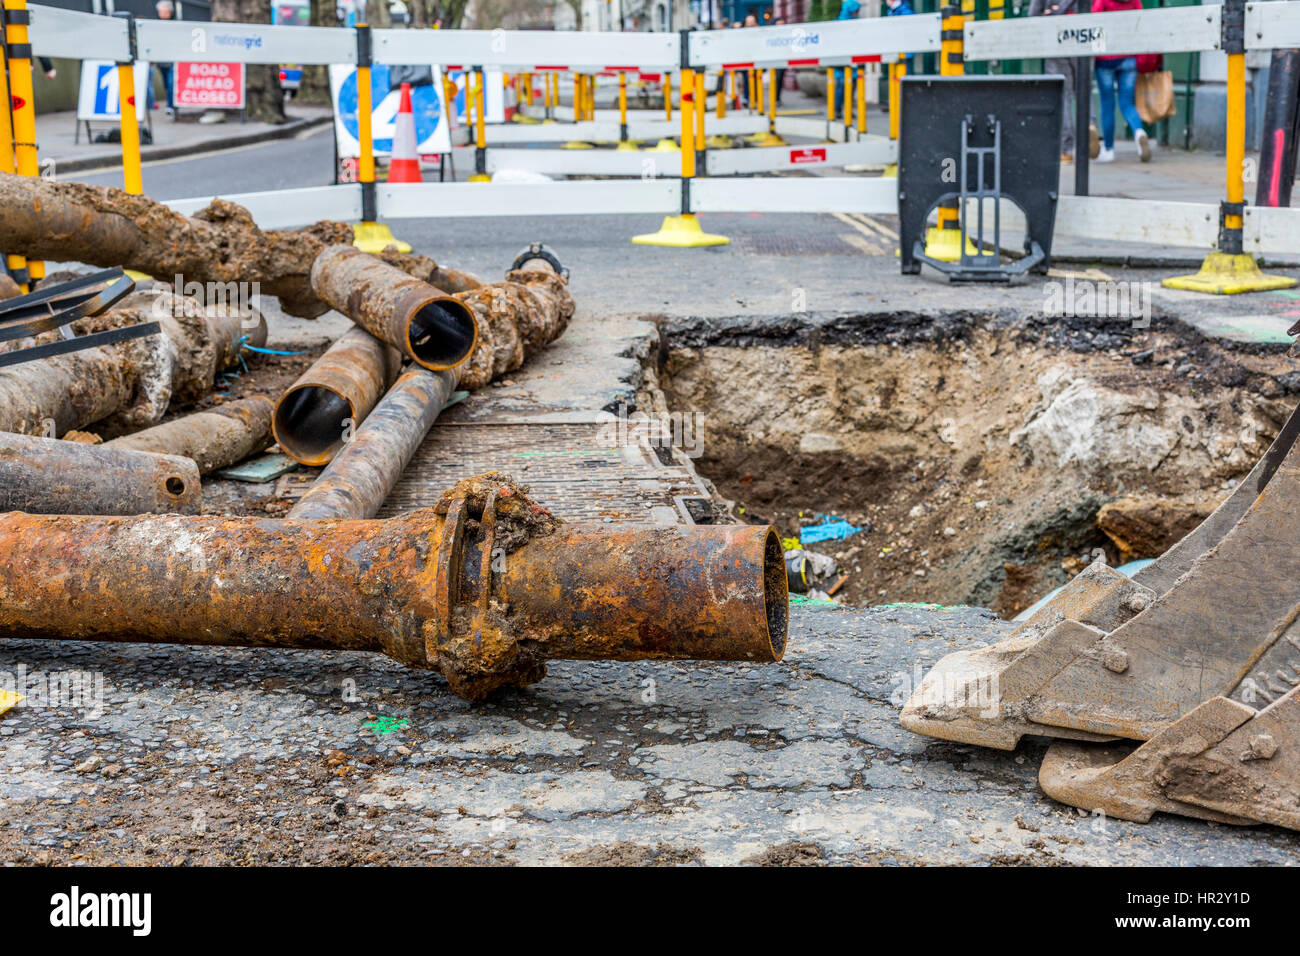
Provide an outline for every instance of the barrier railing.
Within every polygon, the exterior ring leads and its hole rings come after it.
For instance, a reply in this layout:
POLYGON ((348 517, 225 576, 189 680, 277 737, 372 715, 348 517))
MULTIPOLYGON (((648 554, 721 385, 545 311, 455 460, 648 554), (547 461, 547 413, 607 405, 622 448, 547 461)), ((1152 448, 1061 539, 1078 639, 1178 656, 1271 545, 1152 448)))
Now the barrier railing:
MULTIPOLYGON (((439 183, 400 186, 374 183, 371 155, 369 182, 230 197, 247 203, 260 222, 282 224, 319 217, 323 209, 341 218, 619 213, 677 213, 684 219, 709 211, 847 211, 888 214, 898 211, 893 181, 853 177, 727 179, 722 177, 815 164, 892 161, 892 142, 849 127, 820 146, 719 152, 706 145, 705 135, 731 129, 762 135, 762 113, 706 117, 697 78, 704 72, 737 78, 775 67, 851 67, 884 60, 894 75, 898 53, 957 52, 958 61, 1218 50, 1229 54, 1226 198, 1221 205, 1061 196, 1056 233, 1110 239, 1127 224, 1152 241, 1204 247, 1208 240, 1228 259, 1233 281, 1225 282, 1222 262, 1199 287, 1212 292, 1260 287, 1252 275, 1241 283, 1239 256, 1300 250, 1300 210, 1246 208, 1239 180, 1245 145, 1243 51, 1300 45, 1300 0, 1247 3, 1229 0, 1222 6, 1183 7, 1047 18, 963 22, 954 42, 940 14, 674 34, 489 31, 382 30, 119 20, 40 6, 31 9, 32 43, 37 54, 129 62, 135 58, 172 63, 192 59, 249 63, 368 64, 435 63, 480 77, 484 67, 544 77, 546 107, 558 106, 558 75, 575 77, 574 123, 484 128, 480 78, 473 125, 455 139, 473 146, 479 178, 530 153, 536 171, 645 177, 644 152, 596 160, 568 150, 562 160, 551 150, 501 150, 490 160, 487 148, 539 142, 538 136, 613 142, 680 135, 681 159, 665 154, 665 169, 680 162, 680 170, 664 178, 548 183, 539 185, 439 183), (614 117, 594 109, 593 73, 620 75, 621 106, 626 107, 626 75, 637 72, 662 73, 666 90, 676 87, 683 107, 663 120, 614 117)), ((834 124, 769 116, 767 132, 802 135, 834 124)), ((361 109, 362 139, 369 139, 369 110, 361 109)), ((195 208, 199 200, 184 200, 176 208, 195 208)), ((855 98, 863 116, 860 77, 855 98)))

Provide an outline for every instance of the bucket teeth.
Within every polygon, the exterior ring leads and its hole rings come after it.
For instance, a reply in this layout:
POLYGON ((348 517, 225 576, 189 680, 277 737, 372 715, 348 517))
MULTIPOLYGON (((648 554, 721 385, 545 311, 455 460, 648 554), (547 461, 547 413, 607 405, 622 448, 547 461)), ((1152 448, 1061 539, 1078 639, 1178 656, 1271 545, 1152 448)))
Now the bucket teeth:
POLYGON ((1300 687, 1259 711, 1224 697, 1213 697, 1136 749, 1062 742, 1050 747, 1040 769, 1039 783, 1048 795, 1066 804, 1128 820, 1147 822, 1156 811, 1233 824, 1267 823, 1300 830, 1300 687))
POLYGON ((1014 749, 1022 735, 1051 735, 1091 741, 1111 739, 1107 735, 1042 726, 1032 721, 1032 705, 1036 692, 1073 661, 1093 654, 1115 666, 1123 660, 1106 641, 1106 631, 1122 624, 1149 605, 1155 593, 1103 564, 1095 563, 1075 578, 1066 587, 1007 639, 991 646, 947 655, 930 671, 906 704, 900 720, 906 729, 936 737, 1001 749, 1014 749))

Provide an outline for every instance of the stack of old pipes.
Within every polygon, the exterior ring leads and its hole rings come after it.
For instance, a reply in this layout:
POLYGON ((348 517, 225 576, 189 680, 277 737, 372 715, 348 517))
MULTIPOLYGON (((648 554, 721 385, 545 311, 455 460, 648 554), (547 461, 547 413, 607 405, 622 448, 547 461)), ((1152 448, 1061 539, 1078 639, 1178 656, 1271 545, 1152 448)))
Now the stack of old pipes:
POLYGON ((289 518, 374 517, 456 387, 479 389, 496 376, 519 367, 527 357, 562 335, 575 308, 567 286, 567 272, 547 248, 536 242, 516 258, 503 282, 486 284, 459 272, 452 281, 463 289, 450 296, 391 265, 348 246, 333 246, 318 257, 312 271, 312 290, 359 325, 341 338, 281 398, 274 417, 275 436, 282 450, 304 464, 329 466, 292 510, 289 518), (394 380, 402 357, 412 360, 412 368, 394 380))
MULTIPOLYGON (((192 299, 153 285, 129 296, 117 309, 72 323, 77 335, 156 320, 162 333, 0 368, 0 507, 37 513, 130 514, 166 511, 198 513, 202 475, 248 456, 270 445, 271 400, 256 396, 159 423, 171 407, 195 403, 211 391, 219 373, 239 363, 244 345, 260 346, 266 339, 266 322, 259 312, 206 307, 192 299)), ((7 345, 25 346, 59 338, 57 330, 7 345)))
MULTIPOLYGON (((574 309, 565 278, 536 245, 503 282, 448 295, 348 246, 324 251, 312 271, 312 287, 325 301, 348 314, 380 347, 350 331, 331 352, 334 366, 347 356, 368 355, 376 375, 363 383, 370 393, 395 370, 394 349, 414 363, 340 451, 306 500, 285 520, 180 515, 119 517, 11 513, 0 517, 0 637, 349 649, 382 652, 410 666, 436 669, 462 698, 479 699, 500 686, 523 686, 543 677, 546 659, 682 659, 775 662, 784 654, 787 630, 786 577, 779 540, 771 527, 582 528, 561 523, 505 475, 489 474, 459 482, 434 506, 387 520, 339 515, 372 515, 456 384, 478 387, 562 333, 574 309)), ((333 413, 363 414, 346 397, 323 385, 330 362, 304 385, 333 413)), ((285 395, 285 421, 321 421, 308 411, 313 397, 292 398, 301 381, 285 395)))
MULTIPOLYGON (((77 333, 161 318, 165 334, 93 349, 0 370, 0 431, 45 436, 10 449, 0 491, 12 507, 129 513, 197 508, 196 468, 171 461, 114 456, 118 450, 191 458, 202 475, 264 449, 271 443, 271 401, 257 396, 158 424, 168 408, 193 402, 211 389, 215 373, 240 360, 242 347, 264 345, 266 330, 258 315, 251 325, 232 324, 187 297, 151 288, 108 313, 73 326, 77 333), (98 435, 112 439, 93 456, 56 439, 92 427, 98 435), (60 494, 43 494, 40 490, 55 475, 60 494)), ((299 230, 260 230, 244 208, 219 198, 190 218, 152 200, 116 189, 0 174, 0 248, 21 248, 40 258, 125 268, 210 289, 216 286, 274 295, 286 313, 311 319, 330 309, 310 288, 311 266, 322 249, 351 239, 353 229, 345 223, 323 221, 299 230)), ((422 256, 389 254, 391 262, 452 292, 478 286, 478 282, 422 256)), ((0 284, 0 298, 19 291, 0 284)))

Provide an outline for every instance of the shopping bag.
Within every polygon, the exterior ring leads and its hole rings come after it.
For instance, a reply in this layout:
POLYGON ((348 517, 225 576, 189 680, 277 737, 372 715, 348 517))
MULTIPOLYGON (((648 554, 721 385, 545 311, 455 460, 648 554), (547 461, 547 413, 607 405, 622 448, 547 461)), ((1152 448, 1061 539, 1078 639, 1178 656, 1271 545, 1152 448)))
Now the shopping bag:
POLYGON ((1145 124, 1150 124, 1173 117, 1177 113, 1173 87, 1173 76, 1171 71, 1159 71, 1151 73, 1140 73, 1137 78, 1135 92, 1135 100, 1138 113, 1145 124))

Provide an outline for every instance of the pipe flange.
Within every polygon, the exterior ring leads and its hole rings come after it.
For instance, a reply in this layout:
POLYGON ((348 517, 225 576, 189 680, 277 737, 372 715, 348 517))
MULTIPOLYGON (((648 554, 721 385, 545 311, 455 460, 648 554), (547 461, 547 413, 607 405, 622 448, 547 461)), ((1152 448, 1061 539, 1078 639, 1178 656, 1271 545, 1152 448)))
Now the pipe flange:
POLYGON ((541 242, 533 242, 516 256, 507 272, 518 270, 531 261, 540 260, 547 262, 556 274, 561 276, 567 283, 570 276, 569 269, 562 265, 552 250, 541 242))

